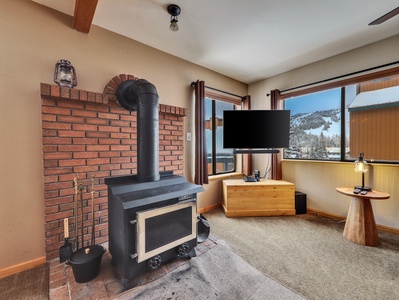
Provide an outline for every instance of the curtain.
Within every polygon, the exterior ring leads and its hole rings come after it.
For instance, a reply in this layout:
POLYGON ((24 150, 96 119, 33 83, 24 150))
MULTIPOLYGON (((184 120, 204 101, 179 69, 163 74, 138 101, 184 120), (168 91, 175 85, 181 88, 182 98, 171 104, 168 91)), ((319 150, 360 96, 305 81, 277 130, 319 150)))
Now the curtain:
MULTIPOLYGON (((245 175, 248 176, 252 175, 252 154, 243 154, 243 170, 242 170, 245 175)), ((251 105, 250 101, 251 99, 249 95, 247 95, 243 100, 242 105, 242 109, 245 110, 249 110, 251 109, 251 105)))
POLYGON ((206 147, 205 126, 205 85, 204 81, 197 80, 195 84, 195 171, 194 182, 199 185, 208 184, 208 172, 207 151, 206 147))
MULTIPOLYGON (((281 156, 281 155, 280 151, 279 153, 272 153, 271 162, 271 179, 277 180, 281 180, 282 178, 281 156)), ((277 89, 273 90, 272 89, 270 93, 270 97, 271 103, 270 104, 271 110, 276 110, 280 109, 280 91, 277 89)))

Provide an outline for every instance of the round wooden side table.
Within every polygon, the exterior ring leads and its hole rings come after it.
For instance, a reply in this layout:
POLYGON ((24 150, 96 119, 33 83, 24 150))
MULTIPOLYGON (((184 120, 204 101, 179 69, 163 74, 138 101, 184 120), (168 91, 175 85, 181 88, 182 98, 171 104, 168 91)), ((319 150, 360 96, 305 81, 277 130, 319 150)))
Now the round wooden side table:
POLYGON ((379 246, 379 240, 378 233, 370 200, 382 200, 389 199, 390 195, 385 192, 381 192, 373 190, 368 192, 366 195, 356 194, 353 193, 354 187, 336 187, 337 192, 347 196, 351 196, 352 197, 344 229, 343 236, 349 240, 355 243, 367 246, 379 246))

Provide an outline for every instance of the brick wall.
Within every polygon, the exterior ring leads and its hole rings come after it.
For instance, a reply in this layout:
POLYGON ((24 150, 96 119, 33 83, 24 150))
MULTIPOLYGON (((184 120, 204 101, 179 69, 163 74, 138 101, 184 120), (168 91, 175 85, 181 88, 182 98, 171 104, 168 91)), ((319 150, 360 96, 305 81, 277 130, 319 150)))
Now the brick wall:
MULTIPOLYGON (((137 174, 136 123, 136 112, 130 112, 124 109, 117 103, 115 93, 119 84, 126 80, 137 80, 133 75, 120 75, 114 77, 106 86, 103 93, 98 93, 75 89, 71 89, 48 84, 41 83, 42 113, 44 193, 45 213, 45 230, 46 252, 48 260, 58 257, 60 248, 63 244, 64 238, 63 219, 68 217, 70 236, 74 236, 74 219, 73 215, 74 185, 73 179, 77 175, 83 184, 90 184, 90 178, 94 175, 95 185, 94 204, 95 235, 97 244, 108 241, 108 222, 107 187, 104 183, 104 177, 137 174)), ((159 145, 160 171, 172 171, 176 175, 183 175, 183 124, 184 118, 187 114, 187 109, 159 104, 159 145)), ((83 191, 84 213, 84 241, 90 241, 92 220, 91 211, 91 195, 89 189, 83 191)))

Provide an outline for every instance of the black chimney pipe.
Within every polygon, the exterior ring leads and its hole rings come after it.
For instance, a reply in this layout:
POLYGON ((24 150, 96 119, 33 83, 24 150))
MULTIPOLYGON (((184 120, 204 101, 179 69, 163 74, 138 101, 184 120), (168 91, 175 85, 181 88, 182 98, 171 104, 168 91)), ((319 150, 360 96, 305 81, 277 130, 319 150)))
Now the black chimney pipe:
POLYGON ((159 97, 155 86, 151 83, 144 79, 128 80, 123 82, 117 89, 117 100, 124 108, 130 111, 137 111, 137 161, 138 166, 137 177, 140 182, 155 181, 160 180, 159 167, 159 124, 158 103, 159 97))

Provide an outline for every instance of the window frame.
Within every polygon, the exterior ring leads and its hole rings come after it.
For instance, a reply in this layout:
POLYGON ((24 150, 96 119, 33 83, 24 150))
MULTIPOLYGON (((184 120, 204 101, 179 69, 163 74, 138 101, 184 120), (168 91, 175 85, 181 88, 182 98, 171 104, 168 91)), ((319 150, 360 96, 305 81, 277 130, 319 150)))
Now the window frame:
MULTIPOLYGON (((237 99, 223 95, 222 95, 205 90, 205 99, 207 98, 212 101, 212 128, 216 128, 215 108, 216 106, 215 100, 216 101, 226 102, 234 105, 234 109, 240 108, 242 109, 243 102, 242 99, 237 99)), ((226 174, 235 173, 237 169, 237 160, 233 152, 234 160, 234 166, 233 170, 229 171, 216 172, 216 164, 217 166, 216 156, 217 152, 216 147, 216 131, 212 130, 212 145, 211 154, 212 174, 208 174, 209 177, 214 176, 226 174)), ((208 148, 207 150, 208 154, 209 152, 208 148)))
MULTIPOLYGON (((280 92, 280 101, 284 102, 287 99, 324 91, 336 88, 341 88, 341 151, 339 160, 330 160, 324 159, 316 160, 312 159, 282 158, 288 160, 314 161, 329 162, 352 162, 356 159, 347 159, 345 156, 345 146, 346 148, 345 140, 346 136, 345 127, 345 86, 354 85, 364 82, 379 79, 386 77, 395 76, 399 76, 399 67, 391 68, 372 72, 347 78, 341 79, 334 81, 333 80, 317 85, 317 83, 313 86, 295 88, 280 92)), ((373 160, 372 163, 387 164, 399 164, 399 159, 396 161, 389 161, 373 160)))

